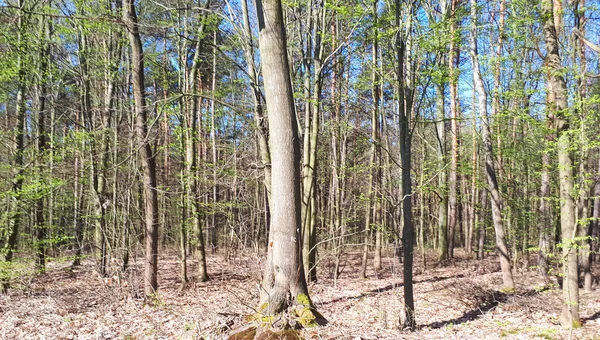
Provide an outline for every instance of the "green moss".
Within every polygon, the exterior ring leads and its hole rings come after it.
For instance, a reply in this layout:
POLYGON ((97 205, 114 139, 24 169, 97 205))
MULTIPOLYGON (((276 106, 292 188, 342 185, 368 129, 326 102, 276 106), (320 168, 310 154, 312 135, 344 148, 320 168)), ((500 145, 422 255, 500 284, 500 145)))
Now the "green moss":
POLYGON ((262 326, 268 325, 272 324, 274 320, 274 316, 257 312, 258 313, 254 313, 247 316, 246 319, 249 322, 255 322, 262 326))
POLYGON ((310 299, 306 294, 301 293, 296 296, 296 300, 299 305, 295 311, 296 317, 296 321, 304 328, 309 328, 318 326, 317 319, 321 315, 313 309, 310 299))
POLYGON ((500 292, 506 294, 512 294, 516 292, 516 289, 513 287, 505 287, 501 289, 500 288, 500 292))
POLYGON ((316 323, 317 316, 310 307, 303 307, 296 311, 297 316, 296 320, 302 327, 307 328, 318 326, 317 321, 316 323))
POLYGON ((517 334, 521 331, 517 328, 513 328, 515 329, 506 330, 502 330, 500 335, 503 337, 510 335, 517 334))
POLYGON ((259 307, 258 312, 263 313, 268 309, 269 304, 266 302, 262 304, 259 307))
POLYGON ((308 296, 308 295, 301 293, 299 294, 298 294, 296 298, 297 302, 305 306, 307 306, 311 305, 311 302, 308 296))

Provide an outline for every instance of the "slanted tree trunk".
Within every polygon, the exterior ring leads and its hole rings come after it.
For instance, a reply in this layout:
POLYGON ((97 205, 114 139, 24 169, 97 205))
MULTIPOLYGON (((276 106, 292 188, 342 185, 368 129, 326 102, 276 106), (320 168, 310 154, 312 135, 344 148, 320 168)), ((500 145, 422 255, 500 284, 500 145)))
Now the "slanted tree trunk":
POLYGON ((470 0, 471 10, 471 18, 472 22, 470 40, 470 51, 473 67, 473 77, 478 97, 478 107, 479 111, 482 116, 483 128, 482 127, 485 159, 485 170, 491 199, 492 215, 496 239, 496 248, 500 259, 500 263, 503 276, 503 283, 506 288, 513 289, 515 287, 513 278, 508 249, 505 239, 504 227, 502 217, 502 200, 496 176, 496 172, 493 157, 492 142, 490 125, 490 121, 487 108, 487 96, 480 70, 477 46, 477 32, 476 28, 477 20, 477 0, 470 0))
POLYGON ((579 309, 578 260, 575 238, 577 234, 577 226, 575 222, 575 203, 572 195, 574 183, 573 174, 573 164, 571 152, 571 143, 570 128, 568 120, 568 107, 566 83, 564 78, 559 49, 558 31, 562 30, 561 20, 556 20, 555 14, 561 15, 551 1, 542 1, 542 14, 544 29, 544 36, 546 47, 545 65, 548 69, 548 90, 550 94, 548 102, 548 117, 556 131, 558 135, 557 145, 559 176, 560 206, 560 218, 563 268, 563 305, 561 317, 561 324, 566 327, 580 326, 579 309))
POLYGON ((152 297, 158 289, 157 278, 158 266, 158 228, 159 222, 156 168, 156 160, 149 139, 147 121, 147 109, 145 96, 143 51, 135 7, 133 0, 126 0, 123 4, 123 17, 131 47, 132 78, 134 99, 136 140, 138 145, 141 164, 143 172, 144 214, 145 238, 145 259, 144 282, 144 291, 147 298, 152 297))

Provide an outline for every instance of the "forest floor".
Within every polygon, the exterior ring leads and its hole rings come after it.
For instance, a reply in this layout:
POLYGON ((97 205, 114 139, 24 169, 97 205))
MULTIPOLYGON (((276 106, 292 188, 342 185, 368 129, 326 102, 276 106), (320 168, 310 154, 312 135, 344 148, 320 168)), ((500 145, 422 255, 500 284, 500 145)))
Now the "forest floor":
MULTIPOLYGON (((561 328, 557 320, 561 306, 560 291, 555 279, 547 282, 533 271, 516 272, 517 291, 511 295, 500 292, 501 276, 495 255, 481 261, 470 259, 459 253, 453 261, 442 267, 431 262, 424 271, 421 259, 416 259, 414 284, 418 330, 411 333, 397 328, 403 301, 401 266, 391 257, 384 258, 382 270, 376 274, 371 268, 368 279, 358 279, 359 253, 349 253, 343 257, 341 275, 336 284, 332 281, 330 263, 323 262, 318 283, 309 285, 310 293, 317 308, 329 320, 326 326, 301 331, 306 339, 568 339, 600 339, 600 289, 596 281, 593 293, 581 292, 581 313, 583 327, 571 330, 561 328)), ((47 273, 33 276, 14 285, 7 295, 0 295, 0 339, 220 339, 247 326, 244 320, 257 304, 257 294, 261 271, 259 257, 247 253, 227 260, 221 254, 209 256, 208 265, 211 281, 183 284, 178 276, 179 266, 176 255, 160 257, 159 290, 154 305, 145 305, 139 295, 141 284, 141 258, 127 275, 101 278, 96 274, 91 260, 86 260, 82 266, 72 270, 68 261, 49 262, 47 273)), ((595 277, 600 276, 600 267, 595 267, 595 277)), ((196 266, 189 266, 192 273, 196 266)))

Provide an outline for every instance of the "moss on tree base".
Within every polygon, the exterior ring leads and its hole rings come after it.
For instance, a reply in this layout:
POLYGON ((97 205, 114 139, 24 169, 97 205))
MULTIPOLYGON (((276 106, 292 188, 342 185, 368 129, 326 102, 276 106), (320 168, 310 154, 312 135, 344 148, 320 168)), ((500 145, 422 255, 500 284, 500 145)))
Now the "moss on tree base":
POLYGON ((268 314, 269 307, 267 303, 263 303, 256 312, 248 316, 246 320, 255 325, 249 328, 230 336, 228 340, 255 340, 286 339, 293 340, 302 338, 299 334, 299 329, 315 327, 326 324, 326 320, 313 306, 308 295, 300 293, 296 296, 295 303, 287 307, 286 309, 275 314, 268 314))

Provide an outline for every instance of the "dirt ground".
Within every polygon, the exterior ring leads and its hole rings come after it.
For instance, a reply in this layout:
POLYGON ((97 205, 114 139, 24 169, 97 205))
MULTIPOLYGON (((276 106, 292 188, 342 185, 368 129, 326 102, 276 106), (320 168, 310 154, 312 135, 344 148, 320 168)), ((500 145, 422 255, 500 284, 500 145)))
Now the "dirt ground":
MULTIPOLYGON (((416 317, 420 329, 412 333, 398 329, 402 300, 402 285, 401 266, 391 257, 384 258, 382 271, 376 274, 371 268, 368 279, 358 279, 359 254, 345 254, 342 263, 342 273, 336 284, 332 281, 330 264, 326 258, 321 262, 318 283, 310 284, 310 294, 318 310, 329 320, 326 326, 301 331, 306 339, 600 339, 600 289, 596 282, 592 293, 581 292, 581 312, 583 327, 571 330, 561 328, 558 321, 561 304, 559 287, 555 280, 546 282, 533 271, 516 272, 517 293, 507 295, 500 291, 501 277, 495 256, 489 256, 485 261, 478 261, 459 254, 456 260, 444 266, 429 264, 425 270, 420 260, 416 259, 415 284, 416 317)), ((125 274, 102 279, 95 273, 92 260, 87 259, 82 267, 71 269, 68 261, 50 262, 47 273, 21 280, 7 295, 0 295, 0 339, 221 339, 247 326, 244 317, 252 312, 257 303, 258 284, 260 280, 260 258, 248 252, 226 260, 222 254, 210 255, 208 265, 211 280, 204 283, 193 281, 183 286, 178 276, 179 266, 176 255, 160 257, 159 290, 154 305, 145 305, 139 294, 141 290, 141 259, 125 274)), ((600 267, 595 267, 595 278, 600 274, 600 267)), ((188 270, 193 274, 195 269, 193 263, 188 270)))

